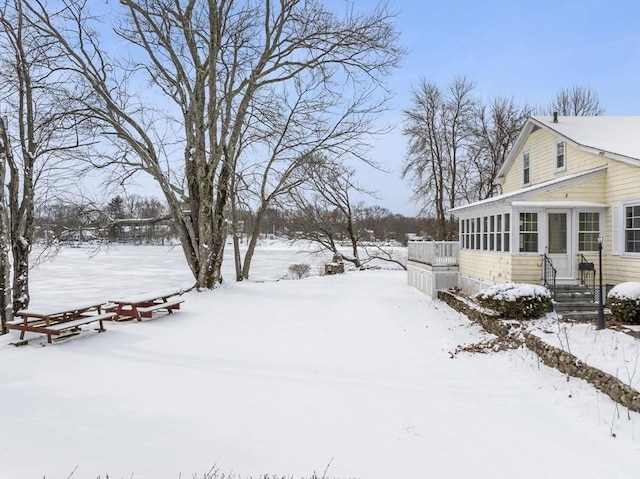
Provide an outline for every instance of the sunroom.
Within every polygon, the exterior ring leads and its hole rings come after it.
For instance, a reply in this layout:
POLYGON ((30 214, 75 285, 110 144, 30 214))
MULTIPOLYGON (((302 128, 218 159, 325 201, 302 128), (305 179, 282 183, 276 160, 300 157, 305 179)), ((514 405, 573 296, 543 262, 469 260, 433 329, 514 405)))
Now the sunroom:
POLYGON ((461 289, 475 292, 493 284, 511 281, 538 284, 546 284, 551 281, 558 284, 576 284, 584 280, 585 272, 593 271, 592 265, 597 257, 600 239, 604 236, 605 217, 608 206, 604 203, 573 200, 567 189, 581 183, 590 188, 599 188, 604 169, 598 169, 568 176, 450 210, 459 220, 459 237, 460 249, 458 255, 459 276, 458 285, 461 289))

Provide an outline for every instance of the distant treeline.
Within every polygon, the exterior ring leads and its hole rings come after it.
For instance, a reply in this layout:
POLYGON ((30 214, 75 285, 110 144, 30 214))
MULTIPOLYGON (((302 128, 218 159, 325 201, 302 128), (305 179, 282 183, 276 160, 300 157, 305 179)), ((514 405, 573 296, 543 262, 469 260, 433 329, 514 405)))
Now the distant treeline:
MULTIPOLYGON (((36 240, 46 242, 58 242, 103 241, 136 244, 164 244, 178 239, 165 204, 156 198, 135 195, 113 197, 106 205, 98 206, 91 202, 50 202, 37 208, 35 220, 36 240)), ((385 208, 378 206, 359 206, 354 216, 359 238, 365 242, 395 242, 406 244, 408 239, 415 236, 430 236, 430 220, 395 214, 385 208)), ((269 208, 260 226, 261 233, 293 238, 300 228, 295 211, 269 208)), ((255 213, 251 211, 240 211, 239 232, 243 237, 250 233, 249 229, 254 223, 255 213)), ((340 241, 340 233, 335 238, 340 241)), ((336 222, 342 221, 336 217, 336 222)), ((332 216, 328 210, 328 217, 332 216)))

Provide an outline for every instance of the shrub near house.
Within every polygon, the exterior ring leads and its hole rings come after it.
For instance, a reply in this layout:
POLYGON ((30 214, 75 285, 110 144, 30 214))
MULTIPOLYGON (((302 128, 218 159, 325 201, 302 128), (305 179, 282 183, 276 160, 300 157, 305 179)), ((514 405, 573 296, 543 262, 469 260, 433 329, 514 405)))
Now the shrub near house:
POLYGON ((535 319, 543 316, 552 309, 551 294, 545 287, 536 285, 512 283, 505 283, 493 286, 475 295, 475 299, 484 307, 488 308, 500 314, 502 317, 512 319, 535 319))
POLYGON ((616 286, 609 292, 607 296, 610 308, 614 317, 620 321, 627 324, 640 324, 640 282, 625 282, 616 286))

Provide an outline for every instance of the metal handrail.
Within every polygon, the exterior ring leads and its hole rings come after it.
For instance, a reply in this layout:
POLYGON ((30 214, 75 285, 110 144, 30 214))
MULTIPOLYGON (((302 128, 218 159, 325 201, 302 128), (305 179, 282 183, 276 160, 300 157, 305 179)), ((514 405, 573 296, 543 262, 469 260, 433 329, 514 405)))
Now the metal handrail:
POLYGON ((578 266, 580 283, 588 290, 591 295, 593 301, 595 302, 596 297, 596 293, 595 270, 594 263, 587 261, 583 254, 580 254, 578 266))
POLYGON ((545 254, 543 255, 542 274, 542 283, 546 288, 550 290, 552 296, 555 300, 556 281, 557 271, 553 264, 552 260, 545 254))

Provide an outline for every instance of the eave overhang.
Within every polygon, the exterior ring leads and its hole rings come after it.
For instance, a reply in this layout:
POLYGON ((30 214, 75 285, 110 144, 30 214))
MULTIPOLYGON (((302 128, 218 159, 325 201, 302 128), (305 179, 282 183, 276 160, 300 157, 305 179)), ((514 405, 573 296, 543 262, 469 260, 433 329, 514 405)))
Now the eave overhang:
MULTIPOLYGON (((474 216, 477 211, 496 210, 502 208, 512 207, 515 203, 520 205, 530 196, 539 194, 591 180, 605 174, 607 167, 602 166, 597 168, 555 179, 535 185, 530 186, 519 190, 451 209, 448 212, 455 215, 460 218, 474 216)), ((569 203, 583 203, 585 202, 553 202, 555 208, 563 205, 570 207, 569 203)), ((599 203, 593 203, 591 207, 602 207, 607 205, 599 203)))

